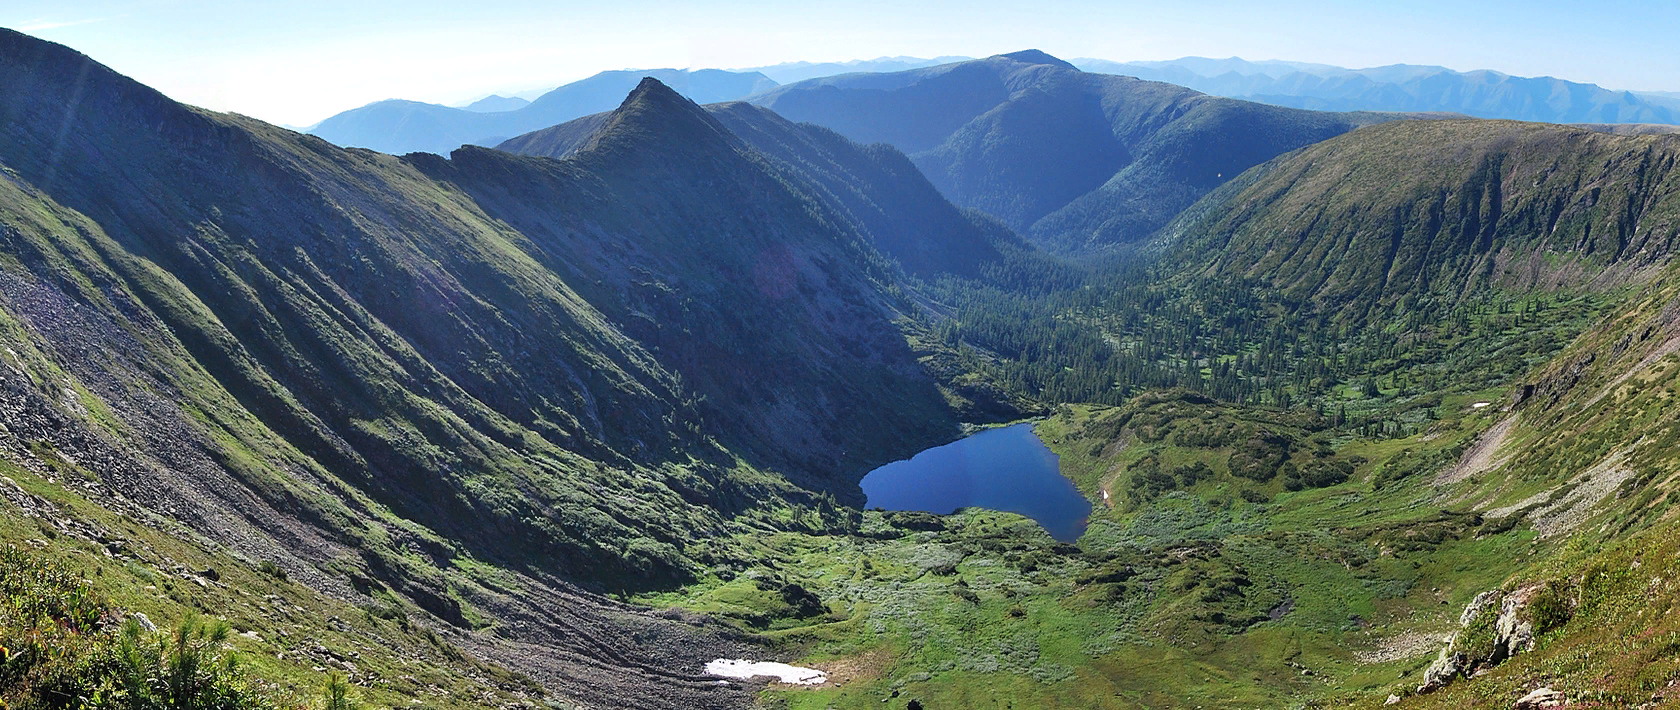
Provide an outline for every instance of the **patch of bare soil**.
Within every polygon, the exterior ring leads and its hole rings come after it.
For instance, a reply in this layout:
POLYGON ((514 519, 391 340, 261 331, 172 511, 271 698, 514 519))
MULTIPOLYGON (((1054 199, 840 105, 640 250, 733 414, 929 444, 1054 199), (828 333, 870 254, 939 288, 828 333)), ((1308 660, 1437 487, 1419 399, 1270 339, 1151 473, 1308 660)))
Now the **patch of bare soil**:
POLYGON ((1436 481, 1437 487, 1445 487, 1477 474, 1492 470, 1503 464, 1503 459, 1494 458, 1515 426, 1519 415, 1512 414, 1491 428, 1469 449, 1465 452, 1457 465, 1438 474, 1436 481))
POLYGON ((802 690, 841 688, 859 682, 865 682, 877 679, 889 668, 893 660, 890 650, 883 646, 859 655, 828 661, 801 664, 802 666, 824 671, 828 677, 827 682, 819 685, 799 685, 775 682, 769 686, 781 690, 795 689, 802 690))

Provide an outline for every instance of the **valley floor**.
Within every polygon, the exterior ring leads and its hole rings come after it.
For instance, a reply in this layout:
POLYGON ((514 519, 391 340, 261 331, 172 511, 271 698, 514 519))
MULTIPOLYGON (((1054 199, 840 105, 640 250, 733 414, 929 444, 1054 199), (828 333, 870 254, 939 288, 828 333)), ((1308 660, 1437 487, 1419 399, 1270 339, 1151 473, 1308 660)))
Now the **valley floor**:
POLYGON ((747 569, 720 569, 702 583, 637 601, 719 616, 761 635, 786 657, 830 673, 831 683, 813 688, 772 684, 760 698, 766 706, 791 708, 906 707, 912 699, 929 708, 1252 707, 1380 706, 1395 695, 1403 707, 1506 707, 1543 684, 1614 708, 1665 700, 1669 681, 1680 676, 1680 645, 1664 610, 1676 599, 1674 523, 1667 518, 1636 538, 1610 543, 1597 531, 1603 496, 1539 495, 1544 504, 1519 511, 1513 504, 1535 497, 1536 482, 1498 470, 1497 438, 1523 439, 1497 390, 1441 397, 1425 430, 1405 439, 1364 440, 1278 411, 1219 404, 1191 394, 1147 396, 1125 407, 1067 407, 1038 424, 1037 432, 1061 457, 1063 469, 1098 507, 1079 546, 1057 544, 1032 522, 1015 515, 969 509, 948 517, 868 511, 852 536, 769 534, 742 539, 764 562, 747 569), (1480 593, 1538 578, 1576 584, 1571 612, 1529 652, 1430 694, 1417 694, 1427 669, 1460 627, 1460 613, 1480 593), (1267 481, 1232 474, 1252 442, 1301 424, 1292 433, 1305 444, 1267 481), (1352 475, 1330 486, 1294 488, 1284 467, 1345 463, 1352 475), (1201 462, 1206 472, 1163 491, 1140 492, 1131 472, 1155 466, 1184 474, 1201 462), (822 611, 790 605, 790 587, 820 596, 822 611))

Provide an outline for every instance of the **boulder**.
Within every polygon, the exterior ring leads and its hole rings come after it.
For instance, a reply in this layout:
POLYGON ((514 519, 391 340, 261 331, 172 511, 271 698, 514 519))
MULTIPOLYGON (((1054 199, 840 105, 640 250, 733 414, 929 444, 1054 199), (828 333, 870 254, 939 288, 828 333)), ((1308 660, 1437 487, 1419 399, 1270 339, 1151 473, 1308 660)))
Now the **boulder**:
POLYGON ((154 632, 158 629, 153 622, 143 612, 136 612, 130 615, 130 618, 137 622, 141 628, 148 632, 154 632))
POLYGON ((1566 705, 1565 697, 1561 692, 1545 687, 1541 687, 1533 691, 1516 702, 1512 710, 1538 710, 1542 708, 1552 708, 1566 705))

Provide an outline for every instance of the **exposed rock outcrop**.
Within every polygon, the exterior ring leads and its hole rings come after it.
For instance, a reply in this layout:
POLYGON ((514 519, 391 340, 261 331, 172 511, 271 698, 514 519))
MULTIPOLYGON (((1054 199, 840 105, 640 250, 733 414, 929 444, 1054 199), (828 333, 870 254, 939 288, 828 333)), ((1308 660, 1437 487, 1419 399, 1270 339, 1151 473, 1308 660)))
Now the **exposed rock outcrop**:
POLYGON ((1427 693, 1444 687, 1460 676, 1468 677, 1478 670, 1496 665, 1508 658, 1532 650, 1537 632, 1529 608, 1546 585, 1542 583, 1531 583, 1510 592, 1491 590, 1477 595, 1466 607, 1460 617, 1461 629, 1453 635, 1438 657, 1426 671, 1417 692, 1427 693), (1490 617, 1496 607, 1498 612, 1490 617))

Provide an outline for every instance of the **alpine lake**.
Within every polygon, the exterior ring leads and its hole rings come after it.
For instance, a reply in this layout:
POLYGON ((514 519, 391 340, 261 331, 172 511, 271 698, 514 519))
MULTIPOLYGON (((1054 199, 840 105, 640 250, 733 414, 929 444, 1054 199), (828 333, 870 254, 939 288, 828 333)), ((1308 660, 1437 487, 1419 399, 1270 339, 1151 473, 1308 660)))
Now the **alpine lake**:
POLYGON ((1024 423, 982 431, 949 444, 924 450, 910 459, 884 465, 868 473, 860 482, 869 506, 898 511, 922 511, 945 515, 967 506, 1022 514, 1040 524, 1056 541, 1073 542, 1084 532, 1092 505, 1060 471, 1058 458, 1033 433, 1033 423, 1024 423))

